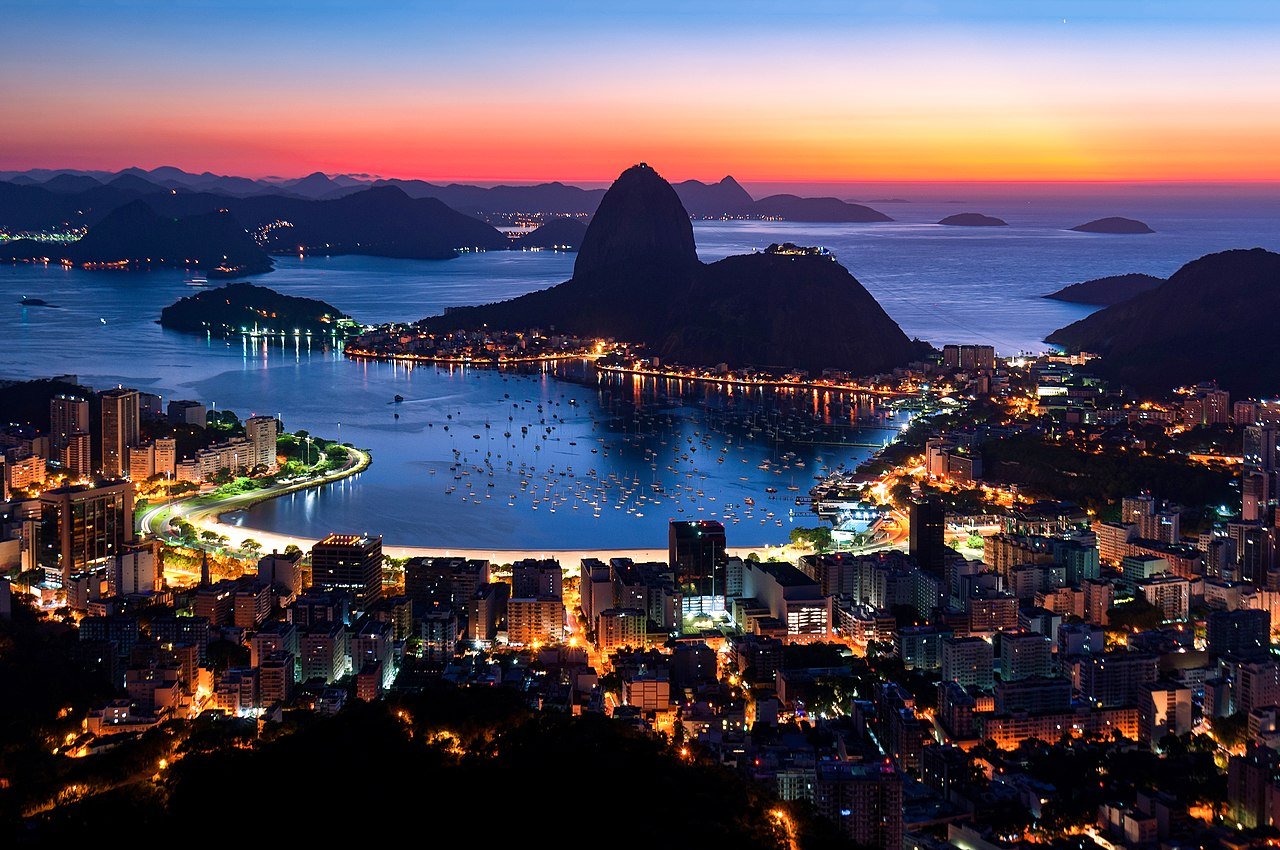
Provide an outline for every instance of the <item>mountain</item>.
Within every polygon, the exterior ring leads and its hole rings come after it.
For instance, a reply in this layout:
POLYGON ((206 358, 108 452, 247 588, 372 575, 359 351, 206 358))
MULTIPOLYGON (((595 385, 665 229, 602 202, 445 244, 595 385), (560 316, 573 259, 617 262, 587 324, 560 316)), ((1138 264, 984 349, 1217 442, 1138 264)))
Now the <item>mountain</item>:
POLYGON ((624 171, 605 195, 584 237, 575 265, 574 278, 628 276, 638 269, 649 269, 664 272, 682 273, 698 264, 693 232, 689 217, 672 186, 644 162, 624 171))
POLYGON ((1043 296, 1044 298, 1073 303, 1110 306, 1124 302, 1139 294, 1156 288, 1164 283, 1165 279, 1145 274, 1131 273, 1100 278, 1069 285, 1053 293, 1043 296))
POLYGON ((569 282, 497 304, 454 309, 421 322, 427 329, 552 327, 564 331, 644 343, 653 354, 687 363, 778 366, 817 372, 830 367, 867 375, 903 365, 919 355, 923 346, 910 340, 858 282, 829 255, 816 250, 777 245, 762 253, 731 257, 706 266, 698 261, 689 217, 673 187, 646 164, 627 169, 607 191, 586 232, 569 282))
POLYGON ((753 215, 803 222, 843 222, 858 223, 891 222, 892 218, 871 208, 858 204, 852 204, 833 197, 805 198, 788 194, 779 194, 760 199, 753 207, 753 215))
POLYGON ((1110 234, 1147 234, 1156 232, 1146 224, 1137 220, 1120 217, 1107 217, 1088 222, 1069 229, 1077 232, 1110 234))
POLYGON ((977 213, 961 213, 948 216, 939 221, 938 224, 948 226, 977 227, 1007 226, 1007 222, 999 218, 977 213))
POLYGON ((211 213, 178 219, 162 217, 142 200, 135 200, 114 210, 89 229, 83 238, 71 243, 34 242, 30 240, 17 240, 5 248, 9 259, 29 259, 41 256, 56 260, 65 259, 76 264, 122 264, 145 267, 198 267, 211 271, 217 267, 234 268, 243 273, 271 270, 271 261, 229 213, 211 213))
POLYGON ((732 176, 726 176, 720 182, 710 184, 695 180, 688 180, 672 185, 686 210, 695 218, 710 218, 747 216, 753 213, 756 202, 732 176))
POLYGON ((1212 379, 1234 393, 1268 397, 1280 394, 1280 356, 1272 343, 1280 307, 1280 254, 1257 248, 1211 254, 1186 264, 1161 285, 1121 303, 1102 310, 1052 333, 1046 340, 1074 351, 1085 351, 1103 355, 1097 367, 1100 374, 1141 391, 1159 391, 1212 379))
POLYGON ((218 336, 237 336, 246 328, 270 333, 325 335, 344 335, 355 326, 348 316, 324 301, 281 294, 271 289, 244 283, 235 283, 219 288, 205 290, 182 299, 162 310, 160 324, 174 330, 218 336))
POLYGON ((587 230, 587 225, 575 218, 561 217, 552 219, 515 240, 515 247, 523 249, 548 249, 577 250, 580 246, 587 230))
POLYGON ((816 375, 830 367, 862 374, 886 372, 921 356, 921 347, 914 344, 867 291, 845 268, 828 255, 777 253, 773 250, 755 254, 732 256, 708 265, 692 290, 651 345, 661 357, 683 363, 706 364, 758 365, 802 369, 816 375))
POLYGON ((94 178, 86 175, 60 174, 39 185, 45 190, 61 194, 76 194, 100 187, 102 183, 94 178))
POLYGON ((353 190, 349 187, 344 186, 331 179, 323 173, 318 171, 298 180, 288 182, 282 185, 292 193, 311 199, 320 199, 337 193, 342 194, 353 190))
POLYGON ((556 182, 527 186, 502 186, 484 187, 461 184, 438 185, 420 180, 378 180, 373 186, 393 185, 399 187, 412 198, 434 198, 459 211, 473 215, 481 215, 523 212, 553 215, 590 215, 594 212, 604 194, 604 189, 585 189, 556 182))
POLYGON ((411 198, 397 186, 383 186, 357 191, 332 200, 289 199, 276 196, 259 196, 227 202, 226 206, 252 229, 263 229, 274 222, 285 221, 289 224, 265 229, 263 246, 270 252, 294 252, 302 245, 308 253, 339 255, 350 254, 419 259, 445 259, 457 256, 457 249, 509 249, 510 241, 492 226, 453 210, 434 198, 411 198))
POLYGON ((27 238, 0 240, 0 261, 10 262, 15 261, 29 262, 58 261, 66 251, 66 243, 34 240, 27 238))
POLYGON ((156 194, 166 191, 166 187, 137 175, 128 173, 124 173, 105 183, 109 187, 121 191, 132 192, 140 194, 156 194))

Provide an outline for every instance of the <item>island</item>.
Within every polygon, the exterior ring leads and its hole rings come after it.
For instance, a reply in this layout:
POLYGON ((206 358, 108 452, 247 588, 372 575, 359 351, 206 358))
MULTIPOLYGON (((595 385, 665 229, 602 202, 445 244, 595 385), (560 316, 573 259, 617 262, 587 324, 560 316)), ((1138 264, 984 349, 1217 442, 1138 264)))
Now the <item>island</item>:
POLYGON ((1049 299, 1071 303, 1108 306, 1125 302, 1142 293, 1156 288, 1165 282, 1165 278, 1139 273, 1128 273, 1089 280, 1069 285, 1042 297, 1049 299))
POLYGON ((1070 228, 1074 232, 1105 234, 1148 234, 1156 232, 1143 222, 1133 219, 1121 217, 1104 217, 1070 228))
POLYGON ((1007 226, 1007 222, 999 218, 977 213, 961 213, 948 216, 939 221, 939 225, 966 227, 994 227, 1007 226))
POLYGON ((186 297, 163 309, 159 323, 169 329, 218 337, 250 336, 317 337, 327 340, 344 338, 359 331, 359 326, 346 314, 326 302, 308 298, 284 295, 267 288, 244 283, 234 283, 186 297))

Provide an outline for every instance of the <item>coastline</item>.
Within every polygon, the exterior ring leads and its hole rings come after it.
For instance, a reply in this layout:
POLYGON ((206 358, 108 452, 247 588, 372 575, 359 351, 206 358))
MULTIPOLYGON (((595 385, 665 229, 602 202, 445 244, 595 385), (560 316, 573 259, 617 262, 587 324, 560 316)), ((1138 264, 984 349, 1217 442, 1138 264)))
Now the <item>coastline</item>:
MULTIPOLYGON (((350 448, 356 462, 324 477, 268 490, 261 490, 220 499, 213 503, 200 503, 198 496, 150 507, 139 520, 139 532, 169 540, 161 530, 173 519, 183 519, 202 531, 208 531, 228 537, 234 543, 250 537, 262 544, 262 552, 281 551, 292 544, 306 551, 318 542, 318 538, 291 535, 223 522, 223 516, 275 498, 315 487, 321 487, 365 471, 373 459, 365 450, 350 448)), ((586 558, 629 558, 637 562, 666 561, 670 556, 667 548, 632 548, 618 549, 598 548, 528 549, 432 547, 384 543, 383 553, 394 558, 427 557, 461 557, 471 559, 486 559, 495 564, 503 564, 530 558, 539 559, 554 558, 567 565, 586 558)), ((728 555, 745 558, 753 553, 763 559, 772 558, 791 559, 810 550, 783 544, 775 546, 728 547, 728 555)))

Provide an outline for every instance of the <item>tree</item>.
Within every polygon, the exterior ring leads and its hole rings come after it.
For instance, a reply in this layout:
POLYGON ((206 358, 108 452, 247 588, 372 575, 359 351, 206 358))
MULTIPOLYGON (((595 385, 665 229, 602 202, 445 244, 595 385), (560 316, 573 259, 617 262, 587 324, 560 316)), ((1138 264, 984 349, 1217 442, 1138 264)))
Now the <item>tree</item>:
POLYGON ((1222 747, 1229 749, 1242 745, 1246 741, 1248 721, 1247 714, 1242 711, 1226 717, 1215 717, 1210 720, 1210 725, 1215 738, 1222 747))
POLYGON ((822 552, 828 550, 832 547, 832 532, 830 528, 825 526, 820 526, 813 528, 795 528, 790 533, 790 540, 793 545, 802 546, 807 545, 812 547, 815 551, 822 552))
POLYGON ((245 538, 241 544, 241 549, 252 554, 260 553, 263 547, 260 542, 252 538, 245 538))
POLYGON ((1108 609, 1108 621, 1113 628, 1137 631, 1145 631, 1158 629, 1164 624, 1164 612, 1150 603, 1145 597, 1139 596, 1127 602, 1108 609))

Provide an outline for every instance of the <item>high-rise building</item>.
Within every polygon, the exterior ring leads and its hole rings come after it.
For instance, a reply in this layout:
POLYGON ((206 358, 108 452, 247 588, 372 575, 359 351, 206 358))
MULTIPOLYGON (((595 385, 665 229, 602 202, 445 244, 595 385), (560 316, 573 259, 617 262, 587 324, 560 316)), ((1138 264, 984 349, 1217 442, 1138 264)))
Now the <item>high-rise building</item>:
POLYGON ((159 588, 160 571, 157 548, 154 543, 143 542, 126 546, 114 556, 111 574, 111 583, 114 593, 124 596, 135 594, 152 594, 159 588))
POLYGON ((364 610, 381 597, 383 563, 382 538, 365 535, 330 534, 314 545, 311 551, 313 588, 320 593, 343 593, 351 595, 355 608, 364 610))
POLYGON ((60 448, 58 456, 64 470, 73 478, 88 478, 92 473, 93 466, 92 457, 92 442, 90 434, 86 432, 69 434, 64 446, 60 448))
POLYGON ((944 572, 945 548, 945 512, 941 505, 932 501, 912 502, 909 512, 909 553, 921 568, 936 576, 942 576, 944 572))
POLYGON ((263 467, 269 475, 278 471, 277 450, 277 443, 279 432, 279 421, 270 416, 252 416, 244 422, 245 434, 250 446, 246 467, 250 468, 263 467))
POLYGON ((302 590, 302 578, 301 551, 280 553, 275 551, 258 559, 257 576, 258 581, 272 588, 275 595, 280 601, 282 606, 287 606, 302 590))
POLYGON ((1032 632, 1003 632, 998 635, 1001 679, 1005 681, 1012 681, 1034 677, 1044 677, 1053 674, 1052 653, 1052 642, 1048 636, 1032 632))
POLYGON ((41 509, 36 558, 37 565, 47 571, 59 573, 64 581, 73 573, 84 571, 88 567, 106 563, 124 550, 125 545, 134 540, 133 509, 134 488, 132 482, 124 481, 100 486, 74 485, 47 491, 40 496, 41 509))
POLYGON ((155 448, 153 443, 127 448, 128 466, 128 475, 135 482, 145 481, 155 475, 155 448))
POLYGON ((877 850, 900 850, 902 843, 903 815, 903 788, 901 775, 886 761, 863 764, 836 762, 819 762, 814 787, 814 803, 818 812, 833 822, 845 837, 861 847, 877 850))
POLYGON ((128 470, 127 449, 138 444, 140 437, 140 416, 138 391, 133 389, 117 388, 99 393, 101 408, 101 468, 104 475, 115 478, 124 477, 128 470))
POLYGON ((946 344, 943 349, 943 363, 946 368, 955 369, 978 370, 985 370, 989 371, 995 369, 995 351, 994 346, 977 344, 946 344))
POLYGON ((1273 425, 1250 425, 1244 428, 1242 454, 1242 521, 1247 522, 1266 522, 1280 499, 1280 427, 1273 425))
POLYGON ((563 640, 565 635, 565 609, 562 600, 554 598, 511 598, 507 604, 508 636, 510 643, 516 645, 532 645, 538 643, 557 643, 563 640))
POLYGON ((1156 680, 1157 660, 1154 655, 1136 652, 1117 651, 1081 657, 1076 663, 1075 685, 1083 698, 1096 707, 1137 707, 1144 686, 1156 680))
POLYGON ((981 637, 950 637, 943 639, 941 649, 941 675, 944 680, 956 682, 964 687, 975 687, 988 690, 993 686, 993 646, 981 637))
POLYGON ((563 598, 563 571, 558 561, 551 559, 542 560, 526 559, 512 564, 512 598, 563 598))
POLYGON ((677 588, 681 593, 687 610, 692 613, 712 613, 725 603, 725 581, 727 561, 725 527, 718 521, 702 520, 697 521, 672 521, 669 526, 669 561, 674 571, 677 588))
POLYGON ((1190 687, 1178 683, 1157 682, 1146 685, 1141 692, 1139 706, 1139 740, 1155 749, 1166 735, 1182 736, 1192 730, 1192 695, 1190 687))
POLYGON ((157 438, 154 442, 154 474, 160 475, 167 479, 173 479, 176 473, 177 453, 175 438, 157 438))
POLYGON ((57 447, 65 446, 72 434, 88 434, 90 430, 89 405, 88 400, 75 396, 59 395, 50 400, 50 438, 57 447))
POLYGON ((1206 623, 1207 648, 1211 654, 1218 656, 1226 655, 1241 658, 1266 657, 1270 652, 1270 613, 1262 609, 1241 609, 1230 611, 1214 611, 1208 615, 1206 623))
POLYGON ((405 562, 405 594, 412 602, 413 616, 420 620, 428 611, 449 608, 462 612, 479 587, 488 583, 490 578, 490 563, 486 560, 455 557, 413 557, 405 562))
POLYGON ((167 417, 171 423, 197 426, 204 429, 207 424, 207 408, 202 402, 191 400, 175 400, 169 402, 167 408, 167 417))

